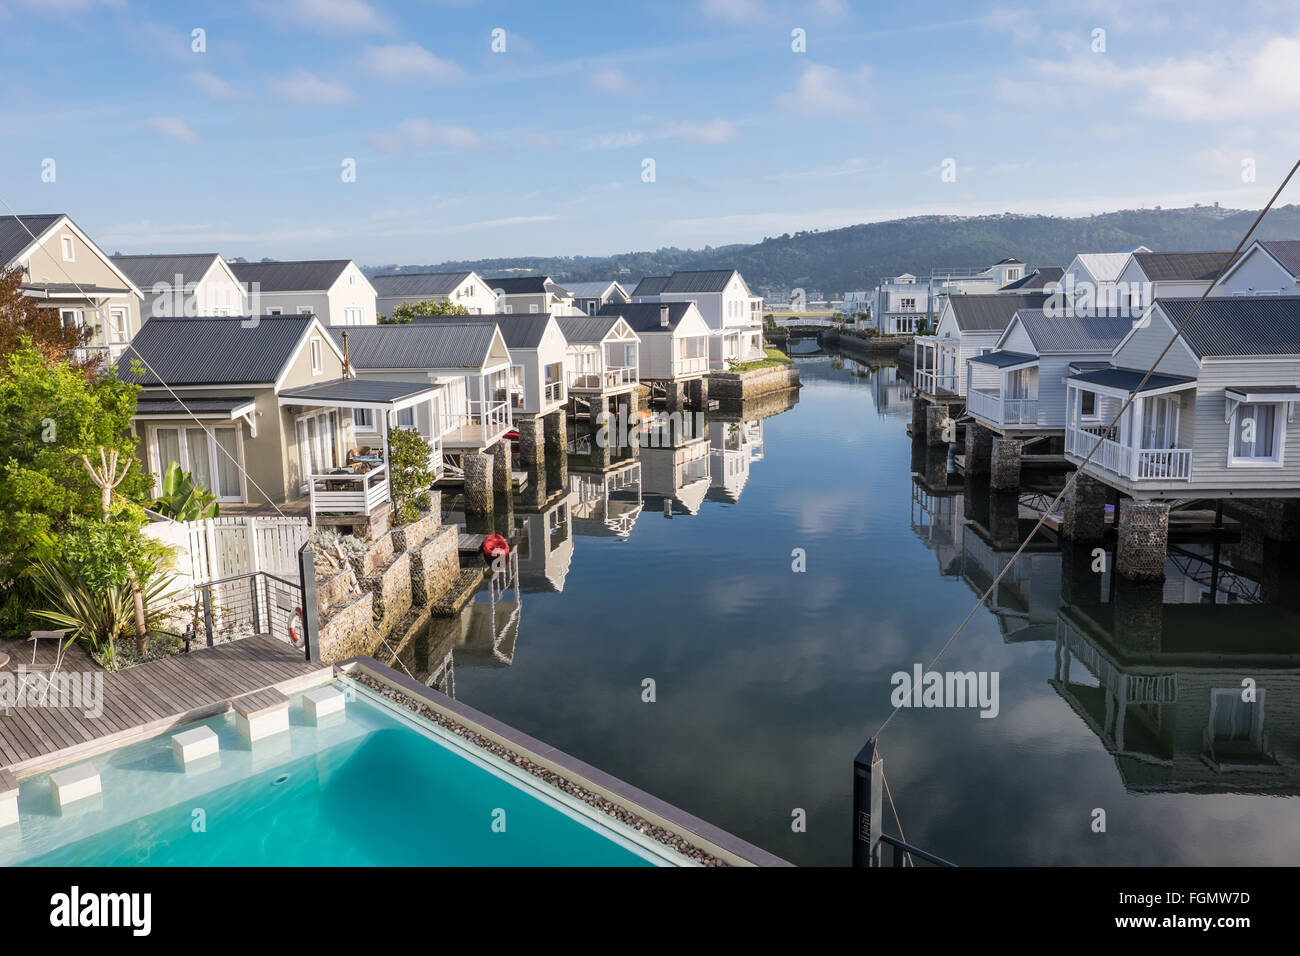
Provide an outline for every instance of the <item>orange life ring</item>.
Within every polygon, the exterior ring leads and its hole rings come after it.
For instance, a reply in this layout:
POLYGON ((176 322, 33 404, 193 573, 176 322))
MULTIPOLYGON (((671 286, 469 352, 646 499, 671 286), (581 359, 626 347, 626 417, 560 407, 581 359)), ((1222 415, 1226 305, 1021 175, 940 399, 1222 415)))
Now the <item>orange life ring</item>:
POLYGON ((294 624, 294 617, 300 626, 303 622, 303 613, 301 607, 296 607, 288 627, 288 635, 292 644, 296 647, 299 643, 299 633, 294 624))

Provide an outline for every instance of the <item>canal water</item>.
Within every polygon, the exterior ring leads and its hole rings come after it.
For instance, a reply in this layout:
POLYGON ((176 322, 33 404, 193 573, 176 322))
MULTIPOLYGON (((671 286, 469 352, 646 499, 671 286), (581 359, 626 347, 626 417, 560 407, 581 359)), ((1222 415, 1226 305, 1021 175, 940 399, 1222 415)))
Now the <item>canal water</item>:
MULTIPOLYGON (((852 851, 852 758, 891 713, 892 675, 930 663, 1030 527, 1041 496, 996 496, 951 474, 944 451, 929 452, 907 437, 911 389, 899 369, 818 353, 797 358, 804 387, 792 396, 710 413, 704 426, 603 473, 584 472, 580 456, 532 514, 516 502, 517 564, 457 619, 441 620, 400 652, 401 665, 467 703, 799 865, 848 865, 852 851)), ((886 801, 887 831, 959 864, 1284 864, 1299 853, 1300 650, 1295 577, 1267 544, 1249 535, 1218 550, 1193 542, 1178 545, 1164 587, 1137 588, 1114 581, 1095 557, 1036 541, 935 668, 997 677, 996 716, 972 707, 903 708, 879 738, 897 822, 886 801)))

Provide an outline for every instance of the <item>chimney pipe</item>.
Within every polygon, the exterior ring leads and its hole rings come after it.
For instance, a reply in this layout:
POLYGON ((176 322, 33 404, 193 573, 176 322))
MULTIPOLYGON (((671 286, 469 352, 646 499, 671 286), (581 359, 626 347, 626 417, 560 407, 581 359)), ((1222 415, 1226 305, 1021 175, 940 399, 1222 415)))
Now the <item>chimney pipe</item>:
POLYGON ((343 366, 342 377, 345 379, 351 378, 352 374, 350 364, 350 356, 348 338, 348 333, 345 329, 342 333, 343 366))
POLYGON ((667 305, 660 305, 660 323, 661 327, 666 328, 670 327, 669 306, 667 305))

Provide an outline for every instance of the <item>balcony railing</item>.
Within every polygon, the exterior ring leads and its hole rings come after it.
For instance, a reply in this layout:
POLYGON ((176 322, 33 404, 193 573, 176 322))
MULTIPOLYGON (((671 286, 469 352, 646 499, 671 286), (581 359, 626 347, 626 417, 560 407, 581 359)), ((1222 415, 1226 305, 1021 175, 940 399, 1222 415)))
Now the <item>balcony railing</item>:
POLYGON ((996 424, 1007 425, 1032 425, 1038 423, 1038 399, 1019 399, 1003 398, 999 389, 983 389, 969 388, 967 396, 967 407, 970 412, 996 424))
POLYGON ((1103 426, 1083 428, 1071 426, 1066 433, 1066 451, 1083 459, 1092 454, 1091 462, 1116 475, 1134 481, 1189 481, 1192 449, 1178 449, 1133 448, 1103 436, 1106 430, 1103 426))
POLYGON ((638 369, 633 366, 608 367, 602 372, 571 373, 569 377, 569 390, 574 391, 605 391, 638 382, 638 369))
POLYGON ((562 381, 557 380, 547 383, 544 387, 544 400, 547 402, 559 402, 563 400, 564 396, 564 387, 562 381))
POLYGON ((467 403, 467 411, 462 413, 450 413, 446 415, 447 432, 443 436, 443 444, 474 444, 484 447, 492 443, 510 427, 509 402, 503 399, 491 403, 471 398, 467 403))
POLYGON ((939 373, 932 369, 917 369, 914 374, 916 387, 922 391, 931 394, 937 394, 942 392, 955 393, 957 385, 957 373, 939 373))
POLYGON ((310 475, 308 481, 311 513, 314 521, 318 514, 370 515, 387 501, 390 497, 387 466, 380 466, 362 474, 347 473, 310 475))
POLYGON ((708 371, 709 361, 708 356, 678 358, 673 361, 673 375, 678 376, 700 372, 708 371))

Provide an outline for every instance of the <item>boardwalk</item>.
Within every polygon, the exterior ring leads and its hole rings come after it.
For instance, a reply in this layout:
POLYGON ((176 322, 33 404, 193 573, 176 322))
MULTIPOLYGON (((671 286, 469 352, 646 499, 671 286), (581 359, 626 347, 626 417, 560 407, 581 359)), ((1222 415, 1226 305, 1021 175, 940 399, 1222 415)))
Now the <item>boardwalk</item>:
MULTIPOLYGON (((227 711, 233 698, 272 687, 290 694, 332 677, 332 667, 304 660, 302 651, 268 636, 260 635, 104 674, 102 715, 88 718, 82 709, 26 706, 0 712, 0 768, 19 778, 86 757, 197 720, 227 711)), ((85 672, 99 669, 74 645, 64 662, 63 673, 85 672)), ((31 661, 31 645, 7 641, 2 650, 13 658, 5 669, 13 672, 20 662, 31 661)), ((53 653, 52 641, 48 652, 43 649, 38 661, 53 653)))

